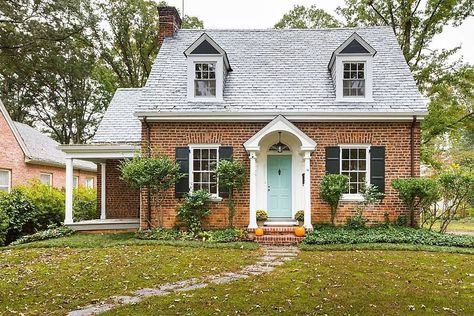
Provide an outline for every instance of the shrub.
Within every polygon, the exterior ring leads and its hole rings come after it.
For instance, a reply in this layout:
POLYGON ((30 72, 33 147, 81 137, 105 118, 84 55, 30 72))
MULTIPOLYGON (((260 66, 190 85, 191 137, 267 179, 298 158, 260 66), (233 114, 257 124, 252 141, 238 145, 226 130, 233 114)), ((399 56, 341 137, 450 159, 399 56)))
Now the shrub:
POLYGON ((300 221, 298 222, 303 222, 304 220, 304 210, 300 210, 296 212, 295 215, 295 220, 300 221))
POLYGON ((347 227, 353 229, 364 228, 368 220, 365 218, 363 216, 361 212, 358 212, 356 215, 352 216, 347 219, 347 227))
POLYGON ((143 157, 137 156, 132 159, 124 160, 121 164, 119 168, 121 172, 121 177, 127 184, 136 189, 147 188, 156 196, 155 203, 159 212, 159 225, 163 227, 163 218, 162 201, 164 197, 164 193, 168 190, 180 179, 184 176, 180 171, 180 165, 168 157, 167 156, 149 157, 143 157))
POLYGON ((349 177, 344 175, 334 174, 328 174, 323 177, 321 183, 320 194, 321 198, 327 202, 330 206, 331 210, 331 222, 334 226, 334 222, 339 202, 344 192, 347 192, 349 189, 349 177))
POLYGON ((184 232, 177 229, 167 229, 159 227, 154 229, 146 230, 139 230, 136 234, 136 238, 144 240, 161 240, 165 241, 178 240, 193 240, 193 235, 188 232, 184 232))
POLYGON ((399 227, 403 227, 408 225, 408 217, 405 215, 398 215, 395 222, 395 225, 399 227))
POLYGON ((216 172, 220 186, 229 190, 228 207, 228 221, 229 227, 233 227, 233 219, 235 215, 236 210, 235 209, 234 192, 242 189, 246 179, 246 170, 244 166, 241 162, 233 160, 229 161, 228 160, 224 160, 219 162, 216 172))
POLYGON ((437 246, 460 247, 474 247, 474 236, 469 236, 455 235, 432 232, 425 230, 406 227, 378 227, 362 229, 350 229, 342 227, 317 227, 314 232, 308 232, 303 242, 307 244, 316 244, 320 245, 333 244, 348 244, 371 243, 388 243, 405 244, 424 245, 437 246))
MULTIPOLYGON (((4 209, 0 208, 0 246, 3 246, 5 243, 6 238, 8 230, 9 224, 9 219, 7 214, 4 209)), ((0 194, 0 200, 1 198, 1 192, 0 194)))
POLYGON ((73 210, 74 220, 77 221, 85 220, 89 220, 97 218, 97 193, 96 189, 88 188, 84 187, 80 187, 74 190, 73 206, 73 210))
POLYGON ((392 187, 399 193, 399 197, 410 210, 410 225, 415 227, 415 213, 419 214, 420 210, 429 207, 433 203, 437 201, 439 196, 438 191, 438 186, 435 180, 425 178, 408 178, 404 179, 396 179, 392 181, 392 187))
POLYGON ((202 230, 203 219, 211 212, 210 208, 211 198, 210 194, 206 191, 202 190, 198 190, 186 195, 184 204, 178 206, 177 211, 177 216, 179 220, 183 223, 190 232, 194 234, 202 230))
POLYGON ((44 240, 58 238, 68 236, 74 233, 74 230, 67 227, 61 226, 63 227, 53 227, 46 230, 40 231, 31 235, 22 236, 18 239, 10 244, 11 246, 39 241, 44 240))
POLYGON ((247 232, 244 230, 232 228, 227 228, 229 229, 222 230, 208 231, 202 232, 198 234, 198 238, 204 241, 215 243, 226 243, 231 242, 246 241, 248 238, 247 232))
POLYGON ((268 213, 264 210, 257 210, 256 213, 256 220, 259 222, 263 222, 267 220, 268 220, 268 213))
POLYGON ((35 212, 36 210, 32 201, 23 191, 14 189, 10 194, 3 194, 0 198, 0 208, 7 216, 9 220, 5 243, 8 244, 21 236, 34 233, 37 229, 37 226, 35 220, 35 212))

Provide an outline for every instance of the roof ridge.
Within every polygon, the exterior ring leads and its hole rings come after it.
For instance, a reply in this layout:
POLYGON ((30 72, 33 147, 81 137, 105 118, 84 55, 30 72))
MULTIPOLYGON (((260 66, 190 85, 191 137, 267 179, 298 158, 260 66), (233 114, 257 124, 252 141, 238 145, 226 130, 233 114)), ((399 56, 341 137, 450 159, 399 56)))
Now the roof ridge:
POLYGON ((347 30, 370 29, 391 29, 390 26, 378 25, 380 26, 363 26, 349 27, 321 28, 309 28, 303 29, 291 28, 287 29, 265 28, 248 28, 250 29, 242 28, 220 28, 222 29, 214 28, 192 29, 180 29, 179 32, 198 32, 215 31, 238 32, 246 31, 249 32, 272 32, 270 31, 279 32, 307 32, 324 31, 347 30))

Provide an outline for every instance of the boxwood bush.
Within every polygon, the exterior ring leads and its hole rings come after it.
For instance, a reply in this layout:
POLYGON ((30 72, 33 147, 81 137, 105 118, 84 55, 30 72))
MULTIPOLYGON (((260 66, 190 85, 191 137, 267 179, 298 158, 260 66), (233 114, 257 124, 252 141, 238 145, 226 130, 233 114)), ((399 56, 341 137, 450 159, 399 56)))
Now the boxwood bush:
POLYGON ((352 229, 345 227, 325 227, 318 227, 312 232, 307 233, 303 243, 308 244, 322 245, 335 244, 349 244, 372 243, 383 243, 406 244, 439 246, 462 247, 474 247, 474 236, 467 236, 437 233, 425 230, 406 227, 377 227, 356 229, 352 229))

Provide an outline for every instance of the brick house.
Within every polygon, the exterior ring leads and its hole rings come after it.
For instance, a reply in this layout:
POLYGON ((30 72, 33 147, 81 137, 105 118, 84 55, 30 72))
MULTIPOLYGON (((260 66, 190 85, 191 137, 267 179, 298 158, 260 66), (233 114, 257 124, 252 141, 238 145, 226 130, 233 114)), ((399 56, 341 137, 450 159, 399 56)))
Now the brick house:
MULTIPOLYGON (((319 196, 320 179, 327 173, 341 173, 350 176, 350 190, 344 195, 336 221, 343 224, 355 211, 356 203, 361 200, 360 188, 366 183, 372 183, 385 193, 384 201, 363 215, 372 222, 382 221, 386 212, 393 221, 398 215, 409 214, 390 184, 393 178, 419 176, 420 164, 420 122, 428 112, 393 33, 389 27, 376 27, 294 30, 180 30, 181 20, 175 8, 159 8, 161 48, 145 87, 138 89, 118 89, 91 145, 62 147, 70 159, 80 158, 102 163, 99 173, 103 213, 119 218, 139 218, 140 227, 157 226, 158 216, 146 192, 133 191, 120 181, 116 166, 120 160, 132 156, 139 148, 148 144, 160 153, 175 158, 186 175, 167 196, 162 206, 165 211, 165 227, 172 227, 176 222, 175 210, 187 192, 198 189, 208 190, 214 198, 213 211, 206 222, 209 228, 226 227, 226 191, 219 187, 212 165, 224 159, 235 159, 244 163, 247 169, 248 180, 244 189, 236 195, 237 209, 234 225, 251 229, 256 227, 256 209, 267 210, 270 218, 266 225, 293 225, 295 211, 304 210, 305 216, 304 226, 310 229, 314 223, 327 223, 330 219, 330 208, 319 196)), ((65 223, 71 223, 73 208, 69 204, 65 223)))
MULTIPOLYGON (((12 120, 2 102, 0 102, 0 191, 9 192, 14 186, 21 185, 27 185, 31 179, 37 179, 43 183, 59 188, 65 188, 65 154, 57 148, 59 144, 47 136, 27 125, 12 120)), ((81 185, 94 188, 96 184, 96 164, 86 161, 77 160, 75 163, 76 170, 73 176, 73 187, 81 185)))

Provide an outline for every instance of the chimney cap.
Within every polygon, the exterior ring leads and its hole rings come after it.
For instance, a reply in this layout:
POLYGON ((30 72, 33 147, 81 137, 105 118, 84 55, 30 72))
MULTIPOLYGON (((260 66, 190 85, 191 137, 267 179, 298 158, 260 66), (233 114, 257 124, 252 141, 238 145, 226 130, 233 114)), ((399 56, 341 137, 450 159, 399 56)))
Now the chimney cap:
POLYGON ((158 6, 158 9, 159 17, 171 16, 175 16, 174 17, 180 26, 182 24, 182 20, 178 11, 175 6, 158 6))

